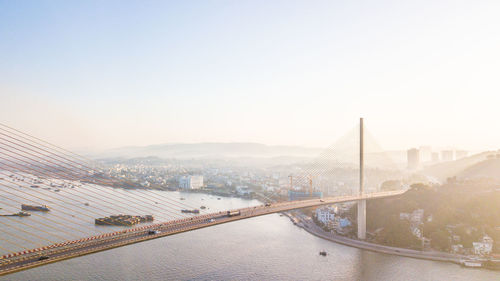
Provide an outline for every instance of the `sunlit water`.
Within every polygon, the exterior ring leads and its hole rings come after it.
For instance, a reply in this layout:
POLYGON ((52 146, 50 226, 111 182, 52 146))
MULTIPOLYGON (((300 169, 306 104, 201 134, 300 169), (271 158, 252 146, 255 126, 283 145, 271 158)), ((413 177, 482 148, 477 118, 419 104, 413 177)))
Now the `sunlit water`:
MULTIPOLYGON (((2 277, 0 280, 500 280, 500 273, 482 269, 467 269, 454 264, 414 259, 380 254, 340 245, 316 237, 293 225, 288 218, 275 214, 220 225, 144 242, 51 264, 2 277), (317 253, 321 250, 326 250, 329 256, 323 257, 317 253)), ((259 204, 257 201, 222 197, 219 201, 216 197, 203 194, 182 194, 169 192, 164 194, 177 199, 184 196, 190 205, 205 205, 212 211, 236 208, 259 204)), ((87 228, 95 232, 109 231, 118 227, 96 227, 90 219, 87 228)), ((42 215, 57 221, 57 210, 54 206, 52 212, 42 215)), ((30 218, 15 218, 28 223, 30 218)), ((118 191, 128 195, 132 191, 118 191)), ((96 199, 92 204, 99 204, 96 199)), ((77 191, 64 190, 69 193, 77 191)), ((6 223, 14 224, 14 220, 6 223)))

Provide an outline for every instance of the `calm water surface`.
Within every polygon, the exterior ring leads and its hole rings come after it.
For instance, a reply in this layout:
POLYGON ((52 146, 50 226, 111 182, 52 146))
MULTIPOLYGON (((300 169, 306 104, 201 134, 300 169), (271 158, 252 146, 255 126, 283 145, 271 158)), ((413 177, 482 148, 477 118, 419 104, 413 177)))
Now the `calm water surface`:
MULTIPOLYGON (((413 259, 369 252, 333 243, 316 237, 293 225, 288 218, 274 214, 268 216, 253 218, 144 242, 56 263, 5 276, 1 280, 500 280, 500 273, 494 271, 463 268, 455 264, 413 259), (318 255, 319 250, 326 250, 329 255, 324 257, 318 255)), ((211 211, 256 205, 258 201, 233 198, 218 198, 202 194, 183 194, 171 193, 172 196, 181 196, 187 198, 186 202, 208 206, 211 211)))

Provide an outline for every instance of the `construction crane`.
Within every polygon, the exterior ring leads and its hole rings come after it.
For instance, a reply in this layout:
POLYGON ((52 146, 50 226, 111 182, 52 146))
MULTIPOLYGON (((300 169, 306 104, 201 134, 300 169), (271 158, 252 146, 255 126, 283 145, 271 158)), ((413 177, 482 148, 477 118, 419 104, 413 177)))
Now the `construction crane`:
POLYGON ((312 199, 313 196, 313 186, 312 177, 313 176, 309 175, 309 194, 312 199))

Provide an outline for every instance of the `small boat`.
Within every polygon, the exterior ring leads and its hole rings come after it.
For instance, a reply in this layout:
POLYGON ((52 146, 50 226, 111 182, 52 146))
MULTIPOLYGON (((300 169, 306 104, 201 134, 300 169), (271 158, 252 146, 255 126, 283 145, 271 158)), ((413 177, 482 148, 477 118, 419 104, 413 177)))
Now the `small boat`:
POLYGON ((206 209, 206 206, 201 206, 200 209, 206 209))
POLYGON ((12 215, 14 216, 24 217, 27 216, 31 216, 31 215, 30 213, 21 211, 22 212, 19 212, 15 214, 12 215))
POLYGON ((327 252, 325 251, 321 251, 320 250, 319 255, 324 256, 328 255, 327 254, 327 252))
POLYGON ((181 197, 180 200, 185 200, 185 198, 181 197))
POLYGON ((84 203, 85 206, 89 206, 89 203, 84 203))
POLYGON ((464 260, 463 262, 462 260, 462 265, 466 267, 477 268, 478 268, 482 267, 482 263, 481 261, 471 260, 464 260))

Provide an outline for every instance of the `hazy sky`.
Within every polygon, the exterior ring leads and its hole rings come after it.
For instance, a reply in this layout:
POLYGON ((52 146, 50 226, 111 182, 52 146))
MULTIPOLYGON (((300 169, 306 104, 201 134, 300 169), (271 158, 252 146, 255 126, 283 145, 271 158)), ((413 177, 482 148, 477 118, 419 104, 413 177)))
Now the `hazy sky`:
POLYGON ((271 1, 20 1, 0 0, 0 121, 68 148, 82 147, 101 148, 174 142, 237 141, 292 145, 326 146, 354 126, 363 115, 369 128, 387 150, 421 145, 452 146, 468 149, 500 148, 500 38, 500 1, 437 1, 271 1))

